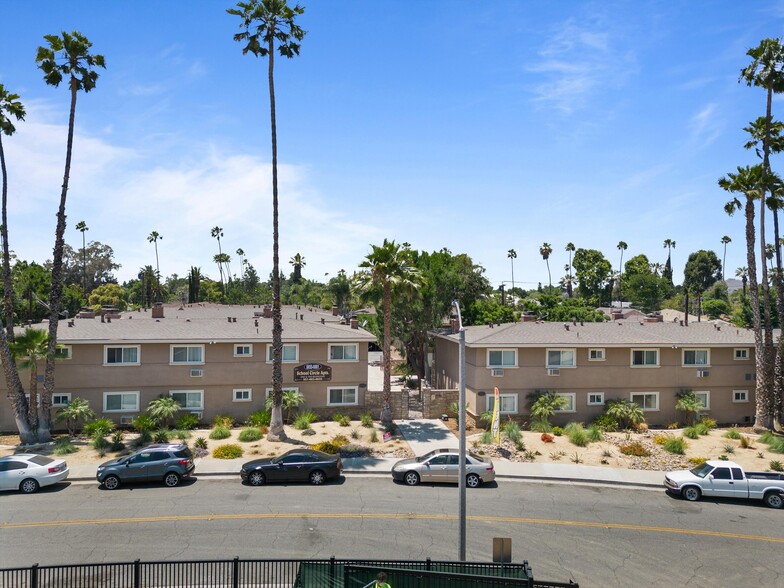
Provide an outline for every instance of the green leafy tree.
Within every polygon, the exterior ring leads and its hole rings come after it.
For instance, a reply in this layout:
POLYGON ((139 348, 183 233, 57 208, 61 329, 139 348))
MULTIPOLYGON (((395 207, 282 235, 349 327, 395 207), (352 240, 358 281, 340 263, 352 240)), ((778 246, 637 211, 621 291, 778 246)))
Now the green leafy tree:
POLYGON ((88 303, 96 312, 100 311, 102 306, 113 306, 122 311, 126 310, 128 307, 129 294, 124 288, 116 284, 105 284, 93 290, 88 299, 88 303))
POLYGON ((345 270, 341 269, 338 273, 336 277, 330 279, 328 283, 328 289, 330 293, 332 304, 338 307, 338 312, 342 315, 346 314, 348 310, 348 305, 351 298, 351 283, 346 274, 345 270))
POLYGON ((306 33, 295 21, 305 10, 298 5, 293 7, 288 6, 286 0, 250 0, 246 2, 239 2, 236 8, 228 9, 228 13, 241 18, 240 32, 234 36, 235 41, 243 43, 243 54, 250 53, 257 57, 268 57, 267 77, 269 90, 272 152, 273 238, 273 282, 272 286, 273 318, 272 340, 273 358, 272 383, 274 401, 268 439, 273 441, 286 439, 282 419, 282 331, 279 256, 277 140, 275 89, 274 78, 274 58, 276 45, 280 55, 289 58, 299 55, 300 44, 306 33))
POLYGON ((69 437, 75 435, 76 426, 80 420, 85 422, 95 418, 95 412, 90 408, 88 400, 77 397, 68 402, 66 406, 59 410, 55 418, 56 422, 66 421, 69 437))
POLYGON ((105 68, 104 56, 89 53, 93 44, 79 32, 71 33, 63 32, 62 36, 46 35, 47 45, 38 47, 36 62, 43 73, 45 82, 56 87, 66 78, 70 92, 70 110, 64 175, 58 211, 52 266, 52 284, 49 306, 49 337, 44 378, 44 388, 41 398, 41 417, 38 424, 38 441, 47 441, 51 439, 50 426, 50 417, 51 397, 54 390, 54 367, 58 328, 63 292, 63 283, 62 279, 64 236, 66 221, 65 209, 70 176, 77 95, 80 90, 86 93, 94 89, 98 78, 96 67, 105 68))
POLYGON ((684 272, 684 281, 683 285, 686 290, 693 293, 697 296, 698 318, 698 322, 701 318, 701 306, 703 294, 718 281, 722 278, 722 268, 721 263, 714 251, 701 250, 694 253, 690 254, 684 272))
POLYGON ((702 402, 697 397, 693 391, 688 390, 678 394, 678 399, 675 406, 676 410, 687 413, 690 419, 691 424, 696 423, 699 417, 700 412, 705 408, 702 402))
POLYGON ((83 291, 87 294, 97 287, 109 283, 116 283, 117 280, 113 272, 121 267, 114 259, 114 252, 112 247, 97 241, 92 241, 77 252, 70 245, 66 244, 63 250, 63 279, 65 284, 82 284, 83 291))
POLYGON ((573 263, 578 283, 578 292, 583 298, 587 299, 595 306, 601 305, 605 298, 604 294, 611 276, 612 270, 610 262, 606 260, 603 254, 597 250, 580 248, 574 253, 573 263))

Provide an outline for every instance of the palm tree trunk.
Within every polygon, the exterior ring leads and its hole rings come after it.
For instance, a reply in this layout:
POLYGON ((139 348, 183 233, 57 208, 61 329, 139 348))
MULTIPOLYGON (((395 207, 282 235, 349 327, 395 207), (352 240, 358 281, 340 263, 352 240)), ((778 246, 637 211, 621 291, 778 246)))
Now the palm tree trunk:
POLYGON ((283 330, 282 325, 280 290, 279 261, 278 197, 277 172, 277 154, 276 113, 274 83, 274 47, 273 42, 274 34, 270 34, 268 45, 268 79, 270 102, 272 158, 273 210, 273 301, 272 316, 273 322, 272 339, 273 359, 272 374, 273 396, 273 405, 268 440, 273 441, 281 441, 286 439, 282 418, 282 334, 283 330))
POLYGON ((85 297, 87 296, 87 286, 86 281, 87 283, 86 270, 86 238, 83 230, 82 232, 83 236, 83 249, 82 253, 83 269, 83 286, 85 297))
POLYGON ((2 241, 3 253, 4 287, 4 307, 5 327, 8 340, 12 342, 14 338, 13 326, 14 322, 13 317, 13 297, 12 278, 10 268, 10 255, 8 239, 7 200, 7 172, 2 141, 2 133, 0 133, 0 167, 2 171, 2 224, 0 227, 2 241))
POLYGON ((57 222, 52 265, 52 285, 50 297, 49 330, 49 335, 46 358, 44 381, 44 389, 41 395, 38 426, 38 442, 51 441, 51 399, 54 389, 55 354, 57 343, 57 334, 62 296, 62 264, 66 218, 65 211, 71 163, 75 120, 75 111, 77 99, 77 87, 72 79, 71 86, 71 100, 65 169, 60 201, 57 217, 57 222))
POLYGON ((28 403, 22 383, 17 370, 15 361, 10 351, 9 343, 5 329, 0 329, 0 356, 7 389, 14 412, 14 417, 22 444, 33 444, 36 440, 37 431, 30 424, 28 418, 28 403))
POLYGON ((545 259, 548 271, 548 283, 550 288, 552 287, 551 274, 550 268, 549 265, 549 259, 545 259))
POLYGON ((383 335, 383 392, 381 418, 382 423, 391 423, 392 419, 391 392, 391 287, 391 283, 386 279, 383 288, 383 312, 384 316, 383 335))
POLYGON ((38 413, 37 375, 37 363, 35 358, 31 358, 30 373, 29 399, 28 410, 28 419, 32 429, 37 429, 39 420, 38 413))

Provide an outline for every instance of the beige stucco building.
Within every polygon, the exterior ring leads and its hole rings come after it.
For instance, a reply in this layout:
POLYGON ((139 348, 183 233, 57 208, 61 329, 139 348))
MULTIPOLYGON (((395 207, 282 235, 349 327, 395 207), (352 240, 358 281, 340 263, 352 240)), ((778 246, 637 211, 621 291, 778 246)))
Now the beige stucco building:
MULTIPOLYGON (((685 415, 675 410, 678 393, 693 390, 704 403, 704 413, 722 423, 752 423, 754 415, 755 369, 753 332, 721 321, 692 323, 685 326, 678 322, 647 322, 643 320, 623 320, 604 323, 570 323, 526 322, 466 328, 466 386, 469 411, 476 415, 492 408, 494 387, 499 387, 502 413, 527 418, 527 395, 539 391, 553 391, 567 398, 567 407, 554 418, 556 425, 572 421, 588 422, 603 412, 606 400, 627 399, 643 407, 648 424, 662 425, 685 420, 685 415)), ((431 380, 435 388, 458 387, 458 333, 436 334, 431 380)))
MULTIPOLYGON (((124 425, 145 410, 151 401, 162 395, 174 395, 186 411, 196 413, 207 423, 216 415, 230 415, 240 422, 253 412, 264 408, 266 397, 271 391, 271 362, 272 322, 270 310, 251 306, 193 305, 189 306, 167 305, 153 311, 124 313, 113 316, 62 320, 58 327, 58 344, 62 345, 62 358, 56 364, 53 412, 73 398, 79 397, 88 400, 96 415, 109 417, 124 425)), ((333 410, 355 413, 364 406, 367 387, 367 364, 368 344, 376 338, 353 322, 345 325, 338 316, 305 306, 283 308, 283 389, 296 389, 305 396, 305 408, 326 412, 333 410)), ((3 378, 0 387, 0 430, 11 431, 17 429, 3 378)), ((29 374, 21 373, 22 380, 27 389, 29 374)), ((36 328, 48 328, 45 322, 36 328)))

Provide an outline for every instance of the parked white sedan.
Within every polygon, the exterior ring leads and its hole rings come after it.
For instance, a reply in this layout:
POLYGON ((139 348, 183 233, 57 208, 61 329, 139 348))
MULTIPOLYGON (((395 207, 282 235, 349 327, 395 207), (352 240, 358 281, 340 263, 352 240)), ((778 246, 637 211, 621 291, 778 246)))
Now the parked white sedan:
POLYGON ((34 454, 16 454, 0 458, 0 490, 18 490, 24 493, 34 493, 41 487, 51 485, 66 479, 69 473, 66 461, 62 459, 53 459, 46 456, 34 454))

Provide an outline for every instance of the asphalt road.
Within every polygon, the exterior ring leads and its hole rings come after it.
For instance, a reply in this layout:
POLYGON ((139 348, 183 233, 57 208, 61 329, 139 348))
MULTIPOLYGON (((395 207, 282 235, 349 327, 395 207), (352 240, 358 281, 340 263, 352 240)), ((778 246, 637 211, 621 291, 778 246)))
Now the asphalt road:
MULTIPOLYGON (((457 488, 429 485, 410 487, 396 484, 386 477, 353 476, 325 486, 285 485, 255 488, 241 485, 238 480, 201 478, 172 490, 154 485, 107 491, 92 483, 66 484, 29 496, 10 493, 0 494, 0 567, 40 564, 222 558, 318 558, 331 557, 415 559, 455 559, 457 555, 457 488)), ((468 492, 467 554, 469 560, 490 561, 493 537, 511 537, 514 561, 528 559, 536 578, 554 581, 577 580, 581 586, 784 586, 784 513, 753 502, 713 501, 689 503, 660 491, 523 482, 503 480, 468 492)))

